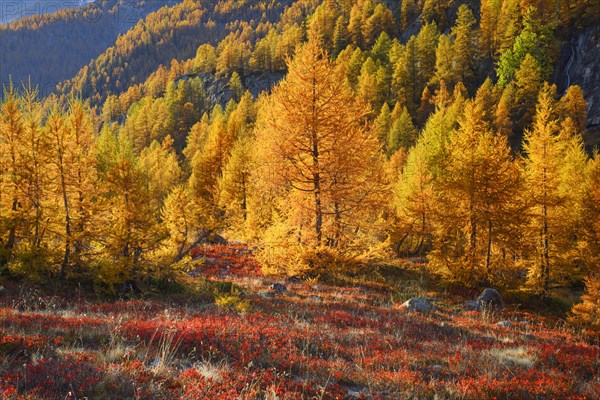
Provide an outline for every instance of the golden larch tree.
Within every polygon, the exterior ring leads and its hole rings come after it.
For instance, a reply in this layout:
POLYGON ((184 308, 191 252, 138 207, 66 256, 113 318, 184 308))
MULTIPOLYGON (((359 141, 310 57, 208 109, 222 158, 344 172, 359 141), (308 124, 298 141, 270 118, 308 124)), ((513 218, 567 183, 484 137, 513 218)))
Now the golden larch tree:
POLYGON ((553 85, 545 84, 539 96, 534 123, 530 130, 526 132, 524 148, 526 156, 525 165, 526 191, 530 209, 528 239, 533 250, 529 270, 529 284, 538 292, 547 293, 553 280, 568 273, 567 263, 576 239, 572 237, 573 227, 577 222, 576 197, 581 195, 579 188, 583 187, 583 178, 586 167, 586 159, 580 136, 574 135, 558 118, 557 104, 554 98, 556 89, 553 85))
POLYGON ((436 250, 430 254, 432 267, 443 273, 450 273, 452 278, 468 283, 487 283, 494 279, 493 250, 499 237, 510 228, 513 216, 518 214, 519 172, 511 157, 506 137, 495 134, 486 120, 486 111, 482 102, 468 101, 465 106, 465 111, 459 123, 459 129, 451 133, 447 147, 448 156, 441 174, 436 182, 435 207, 436 250))
POLYGON ((288 63, 289 72, 285 80, 280 83, 266 100, 259 112, 256 134, 263 162, 273 172, 265 178, 280 182, 286 190, 285 195, 294 203, 291 211, 302 217, 298 220, 302 226, 311 226, 312 233, 309 241, 302 237, 301 241, 317 246, 327 243, 339 244, 345 225, 351 223, 356 231, 361 224, 360 220, 348 221, 348 215, 357 215, 368 208, 382 189, 381 180, 382 166, 378 143, 374 134, 365 124, 366 117, 370 115, 370 107, 354 96, 343 78, 328 59, 328 54, 321 49, 315 40, 311 40, 298 50, 293 61, 288 63))

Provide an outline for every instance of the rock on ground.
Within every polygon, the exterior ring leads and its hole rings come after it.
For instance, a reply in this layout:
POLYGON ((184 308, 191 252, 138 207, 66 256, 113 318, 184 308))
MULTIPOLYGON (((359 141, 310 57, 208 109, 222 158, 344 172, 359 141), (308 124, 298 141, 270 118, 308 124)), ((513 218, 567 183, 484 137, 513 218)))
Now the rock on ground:
POLYGON ((434 308, 427 300, 420 298, 413 298, 402 304, 402 308, 409 312, 430 313, 434 308))
POLYGON ((472 311, 480 311, 480 307, 479 303, 475 300, 469 300, 464 303, 464 306, 467 310, 472 311))
POLYGON ((283 293, 287 291, 287 287, 285 285, 278 283, 276 283, 272 285, 271 284, 270 289, 273 291, 279 293, 283 293))
POLYGON ((486 288, 479 296, 476 301, 481 309, 485 308, 488 309, 500 309, 500 310, 504 308, 504 302, 500 294, 496 289, 490 288, 486 288))

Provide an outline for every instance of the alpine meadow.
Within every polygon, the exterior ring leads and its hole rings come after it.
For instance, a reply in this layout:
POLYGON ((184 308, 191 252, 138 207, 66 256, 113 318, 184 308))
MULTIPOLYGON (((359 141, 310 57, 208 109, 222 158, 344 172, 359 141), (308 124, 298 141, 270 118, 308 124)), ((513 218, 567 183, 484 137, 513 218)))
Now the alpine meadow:
POLYGON ((600 395, 600 6, 599 0, 0 0, 0 400, 169 399, 309 399, 599 399, 600 395))

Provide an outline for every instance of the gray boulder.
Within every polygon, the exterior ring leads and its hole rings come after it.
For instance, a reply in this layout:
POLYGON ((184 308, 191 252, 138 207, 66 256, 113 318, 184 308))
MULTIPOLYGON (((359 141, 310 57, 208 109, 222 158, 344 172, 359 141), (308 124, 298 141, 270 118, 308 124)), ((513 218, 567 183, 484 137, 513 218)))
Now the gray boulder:
POLYGON ((421 313, 430 313, 434 308, 427 300, 420 298, 413 298, 403 303, 401 307, 410 313, 416 312, 421 313))
POLYGON ((476 300, 481 310, 482 309, 498 309, 500 310, 504 308, 504 302, 500 294, 496 289, 491 288, 487 288, 483 290, 483 291, 476 300))
POLYGON ((287 287, 285 285, 278 283, 276 283, 272 285, 271 284, 270 289, 273 291, 279 293, 283 293, 287 291, 287 287))
POLYGON ((507 320, 506 320, 496 323, 497 327, 498 326, 510 328, 514 327, 513 326, 511 322, 507 320))
POLYGON ((480 311, 480 306, 478 302, 474 300, 468 300, 470 301, 466 301, 464 304, 465 309, 469 310, 470 311, 480 311))

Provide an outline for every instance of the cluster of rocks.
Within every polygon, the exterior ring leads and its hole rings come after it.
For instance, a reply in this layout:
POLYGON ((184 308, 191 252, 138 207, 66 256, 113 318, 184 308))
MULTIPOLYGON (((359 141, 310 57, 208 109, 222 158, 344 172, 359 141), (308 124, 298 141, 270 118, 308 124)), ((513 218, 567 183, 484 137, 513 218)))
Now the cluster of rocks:
MULTIPOLYGON (((288 285, 293 285, 299 283, 303 283, 304 281, 296 276, 292 276, 285 279, 285 283, 274 283, 268 286, 267 290, 260 291, 255 293, 254 295, 265 299, 272 299, 280 295, 284 295, 312 301, 312 302, 319 303, 323 302, 323 298, 319 296, 315 295, 301 295, 292 291, 288 287, 288 285)), ((313 291, 318 291, 321 289, 316 285, 314 285, 309 288, 313 291)))
MULTIPOLYGON (((483 311, 484 310, 500 310, 504 309, 504 302, 498 290, 491 288, 486 288, 476 299, 467 301, 464 305, 467 310, 483 311)), ((400 307, 410 313, 415 312, 426 314, 436 310, 436 307, 430 303, 434 300, 430 298, 412 298, 401 305, 400 307)), ((501 326, 508 326, 511 322, 503 320, 501 326)))
POLYGON ((257 292, 255 295, 259 297, 266 298, 273 298, 277 296, 278 295, 283 294, 287 292, 287 286, 283 284, 279 283, 274 283, 268 287, 268 290, 266 291, 257 292))
MULTIPOLYGON (((468 310, 480 311, 491 310, 500 310, 504 309, 504 301, 498 290, 491 288, 485 288, 482 292, 476 299, 465 302, 464 307, 468 310)), ((410 298, 399 307, 409 313, 414 313, 429 314, 439 309, 432 303, 436 300, 430 297, 422 298, 410 298)), ((268 287, 268 291, 256 293, 256 295, 265 298, 272 298, 285 293, 289 294, 288 287, 282 283, 274 283, 268 287)), ((285 282, 288 284, 294 284, 303 282, 299 277, 288 277, 285 282)), ((509 328, 512 328, 513 324, 509 321, 505 320, 497 323, 496 325, 509 328)), ((322 298, 315 295, 306 297, 302 296, 299 297, 307 298, 315 302, 322 302, 322 298)), ((311 289, 318 290, 316 285, 311 289)))

